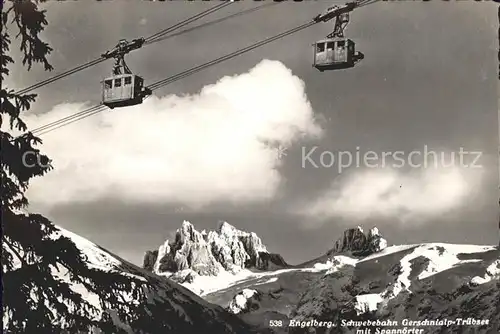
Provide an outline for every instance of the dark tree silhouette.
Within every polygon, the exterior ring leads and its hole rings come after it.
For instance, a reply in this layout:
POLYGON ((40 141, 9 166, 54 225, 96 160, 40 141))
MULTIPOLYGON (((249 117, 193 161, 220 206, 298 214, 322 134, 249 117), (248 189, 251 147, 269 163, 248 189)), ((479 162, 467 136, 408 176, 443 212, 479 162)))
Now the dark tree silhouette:
MULTIPOLYGON (((85 257, 70 239, 57 234, 56 228, 49 220, 38 214, 26 213, 28 202, 25 193, 32 178, 42 176, 52 168, 48 157, 40 153, 36 146, 42 141, 30 133, 21 117, 22 112, 29 110, 35 100, 36 94, 18 94, 3 86, 0 92, 1 104, 0 118, 1 162, 1 171, 2 259, 2 284, 4 312, 7 316, 3 324, 4 333, 75 333, 88 332, 90 328, 99 328, 105 332, 120 333, 109 316, 94 316, 98 309, 72 290, 70 284, 79 284, 89 290, 106 297, 106 303, 101 300, 101 309, 106 310, 113 309, 120 318, 127 320, 127 304, 119 301, 120 296, 114 293, 118 289, 131 291, 135 280, 119 275, 102 276, 104 273, 87 267, 85 257), (15 137, 11 135, 14 131, 25 134, 15 137), (64 281, 60 276, 70 277, 64 281), (23 157, 32 159, 24 161, 23 157)), ((36 64, 42 64, 47 71, 53 70, 47 58, 52 49, 39 36, 47 24, 45 11, 39 9, 38 2, 27 0, 13 0, 3 3, 1 39, 1 81, 10 74, 8 66, 15 62, 9 55, 12 38, 20 42, 20 49, 23 55, 22 63, 29 70, 36 64)))

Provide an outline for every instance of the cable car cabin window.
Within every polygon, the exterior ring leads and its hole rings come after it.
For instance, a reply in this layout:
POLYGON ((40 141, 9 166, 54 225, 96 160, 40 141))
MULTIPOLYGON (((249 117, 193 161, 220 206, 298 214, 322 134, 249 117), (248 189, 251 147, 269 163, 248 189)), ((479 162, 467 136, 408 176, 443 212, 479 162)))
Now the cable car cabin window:
POLYGON ((345 45, 345 41, 338 41, 338 46, 340 47, 344 47, 345 45))
POLYGON ((130 85, 132 81, 132 78, 130 77, 125 77, 124 80, 124 85, 130 85))
POLYGON ((121 78, 117 79, 115 79, 115 85, 113 86, 117 87, 121 87, 121 78))
POLYGON ((325 50, 325 43, 317 43, 317 52, 324 52, 325 50))
POLYGON ((105 89, 111 89, 112 87, 112 80, 105 80, 105 89))
POLYGON ((328 42, 326 48, 330 50, 333 50, 335 46, 334 43, 335 42, 328 42))

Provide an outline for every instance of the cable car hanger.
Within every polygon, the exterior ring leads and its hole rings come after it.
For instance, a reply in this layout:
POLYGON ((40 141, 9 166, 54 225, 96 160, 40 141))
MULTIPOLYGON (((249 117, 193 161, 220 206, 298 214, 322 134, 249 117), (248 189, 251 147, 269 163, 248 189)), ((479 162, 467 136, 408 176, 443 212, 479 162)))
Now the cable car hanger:
POLYGON ((124 39, 121 39, 115 48, 102 54, 101 56, 106 59, 115 58, 115 63, 113 67, 113 75, 128 74, 132 74, 132 73, 126 64, 124 58, 125 55, 134 50, 141 48, 145 42, 145 38, 132 39, 131 43, 124 39))
POLYGON ((316 22, 326 22, 334 18, 337 18, 339 15, 350 12, 360 5, 356 1, 352 2, 349 2, 342 6, 338 6, 336 5, 328 8, 325 14, 318 14, 313 20, 316 22))

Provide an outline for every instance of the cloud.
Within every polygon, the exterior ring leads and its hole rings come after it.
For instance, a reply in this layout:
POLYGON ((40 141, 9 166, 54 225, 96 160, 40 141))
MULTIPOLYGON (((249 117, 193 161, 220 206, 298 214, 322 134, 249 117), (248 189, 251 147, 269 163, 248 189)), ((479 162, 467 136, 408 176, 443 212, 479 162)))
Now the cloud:
POLYGON ((374 218, 389 218, 409 223, 413 223, 442 215, 464 206, 478 188, 483 173, 482 169, 471 169, 456 167, 438 168, 433 167, 407 173, 397 169, 387 169, 356 171, 348 177, 332 183, 328 189, 315 199, 300 206, 296 213, 315 218, 316 226, 331 218, 345 218, 351 221, 361 221, 374 218))
MULTIPOLYGON (((194 208, 206 205, 213 201, 245 201, 266 200, 273 197, 282 179, 277 169, 281 163, 275 151, 277 144, 286 147, 303 138, 320 136, 322 132, 307 98, 303 82, 280 62, 264 60, 247 73, 223 78, 215 84, 204 87, 197 95, 150 97, 142 105, 106 111, 43 135, 43 151, 52 158, 55 169, 42 178, 34 180, 28 193, 31 202, 50 204, 75 201, 90 201, 109 196, 125 200, 161 203, 167 201, 178 202, 194 208)), ((65 104, 57 106, 47 114, 29 117, 26 121, 33 128, 79 111, 84 105, 65 104)))

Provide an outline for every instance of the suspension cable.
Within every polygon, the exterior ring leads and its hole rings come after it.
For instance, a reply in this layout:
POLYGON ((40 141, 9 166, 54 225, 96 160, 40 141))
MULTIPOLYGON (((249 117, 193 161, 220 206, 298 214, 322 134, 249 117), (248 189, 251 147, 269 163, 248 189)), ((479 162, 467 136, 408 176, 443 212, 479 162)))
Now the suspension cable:
POLYGON ((22 95, 44 86, 73 74, 93 66, 105 61, 106 59, 102 58, 98 58, 91 61, 56 75, 52 77, 39 82, 14 93, 18 95, 22 95))
MULTIPOLYGON (((148 45, 164 39, 155 40, 157 38, 161 38, 166 34, 184 26, 199 19, 225 7, 233 3, 232 1, 225 1, 217 5, 193 16, 174 25, 162 30, 159 32, 154 34, 146 39, 145 45, 148 45)), ((96 65, 107 60, 108 59, 100 57, 61 73, 32 85, 21 90, 15 93, 19 95, 25 94, 39 88, 71 75, 88 68, 96 65)))
MULTIPOLYGON (((153 91, 179 80, 198 72, 202 70, 238 56, 262 46, 302 30, 318 23, 320 23, 314 20, 288 30, 272 37, 267 38, 251 45, 203 64, 184 71, 152 84, 147 87, 153 91)), ((105 110, 105 106, 102 104, 89 108, 38 128, 37 128, 31 132, 41 132, 36 135, 42 135, 64 126, 93 115, 105 110)), ((359 6, 363 6, 377 2, 378 0, 368 0, 364 1, 359 1, 359 6)), ((158 36, 154 38, 162 38, 158 36)))
POLYGON ((37 134, 35 135, 40 136, 53 131, 59 128, 63 127, 80 120, 91 116, 104 111, 108 108, 101 104, 90 108, 89 108, 85 110, 74 115, 72 116, 76 116, 70 120, 66 122, 55 124, 55 126, 51 125, 51 127, 40 130, 37 134))
MULTIPOLYGON (((212 66, 233 58, 274 41, 297 32, 317 23, 314 20, 291 29, 269 38, 263 40, 241 49, 198 66, 192 68, 154 83, 147 88, 154 90, 158 89, 179 80, 212 66)), ((105 110, 104 105, 100 104, 99 105, 86 109, 75 114, 61 119, 38 128, 34 129, 31 133, 40 132, 36 135, 42 135, 64 126, 98 113, 105 110)))
MULTIPOLYGON (((247 14, 265 7, 281 4, 281 2, 274 2, 270 3, 267 3, 254 8, 232 14, 228 16, 192 27, 172 34, 155 39, 152 43, 158 41, 163 40, 186 33, 191 31, 197 29, 218 23, 231 18, 247 14)), ((93 115, 96 110, 100 112, 103 105, 102 104, 83 110, 77 113, 63 118, 34 129, 31 131, 33 134, 37 133, 42 134, 46 133, 48 129, 54 127, 53 129, 59 128, 58 124, 59 125, 67 121, 72 121, 67 124, 73 123, 73 118, 77 120, 81 119, 80 117, 88 113, 93 115)))
POLYGON ((217 5, 191 17, 176 24, 172 26, 154 34, 146 38, 145 39, 145 45, 154 43, 158 41, 158 39, 172 31, 184 26, 199 19, 223 8, 235 2, 229 1, 225 1, 217 5))
POLYGON ((248 14, 255 11, 262 9, 266 7, 282 4, 285 2, 276 2, 272 1, 274 2, 265 3, 262 5, 242 11, 214 20, 194 26, 162 37, 156 38, 152 43, 158 42, 190 32, 195 30, 213 25, 227 20, 236 17, 248 14))
POLYGON ((31 131, 33 134, 38 133, 42 131, 63 123, 69 120, 71 120, 78 117, 102 108, 104 105, 100 104, 95 106, 88 108, 76 113, 58 120, 39 127, 32 130, 31 131))
POLYGON ((261 41, 241 49, 203 64, 182 72, 168 78, 159 81, 147 87, 151 89, 151 90, 155 90, 173 82, 200 71, 204 69, 235 57, 272 42, 278 39, 282 38, 306 28, 317 23, 317 22, 312 21, 302 25, 261 41))

